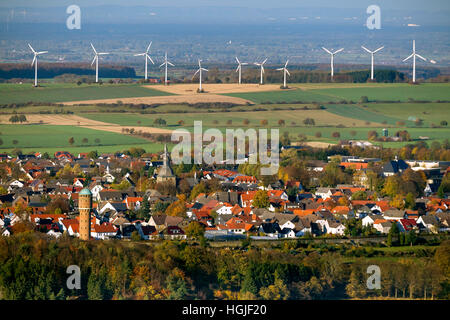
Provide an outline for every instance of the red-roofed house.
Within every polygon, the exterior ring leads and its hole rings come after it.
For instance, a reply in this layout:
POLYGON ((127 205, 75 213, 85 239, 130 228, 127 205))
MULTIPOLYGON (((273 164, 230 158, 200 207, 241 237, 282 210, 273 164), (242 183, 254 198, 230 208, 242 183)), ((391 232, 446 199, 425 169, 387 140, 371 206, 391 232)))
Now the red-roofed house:
POLYGON ((413 219, 400 219, 398 222, 398 224, 400 232, 408 232, 412 230, 416 230, 418 227, 415 220, 413 219))

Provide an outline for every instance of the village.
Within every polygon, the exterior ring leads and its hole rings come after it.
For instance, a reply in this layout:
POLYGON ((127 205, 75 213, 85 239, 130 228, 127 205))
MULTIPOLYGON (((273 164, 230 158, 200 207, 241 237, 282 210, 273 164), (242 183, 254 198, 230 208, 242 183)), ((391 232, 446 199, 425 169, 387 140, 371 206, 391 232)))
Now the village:
POLYGON ((80 218, 79 197, 81 191, 91 197, 92 205, 88 212, 90 219, 90 239, 101 240, 111 239, 140 240, 190 239, 200 235, 208 240, 261 239, 267 240, 322 237, 339 238, 387 236, 393 228, 398 232, 410 235, 447 233, 450 229, 450 201, 437 190, 449 173, 449 162, 393 159, 387 162, 380 159, 354 156, 332 156, 326 161, 315 160, 305 163, 309 181, 291 178, 286 169, 275 177, 259 177, 247 173, 248 169, 245 165, 235 166, 202 167, 179 165, 172 169, 169 153, 166 148, 162 154, 132 153, 101 154, 85 153, 75 155, 62 151, 51 156, 40 153, 14 156, 0 154, 1 195, 0 234, 4 237, 31 229, 58 238, 64 235, 72 237, 80 237, 80 218), (351 173, 351 183, 324 186, 323 176, 333 171, 337 170, 336 174, 351 173), (418 177, 424 180, 414 185, 422 190, 405 193, 406 197, 400 197, 401 186, 394 186, 393 180, 400 177, 405 183, 418 177), (384 185, 381 192, 373 186, 378 183, 384 185))

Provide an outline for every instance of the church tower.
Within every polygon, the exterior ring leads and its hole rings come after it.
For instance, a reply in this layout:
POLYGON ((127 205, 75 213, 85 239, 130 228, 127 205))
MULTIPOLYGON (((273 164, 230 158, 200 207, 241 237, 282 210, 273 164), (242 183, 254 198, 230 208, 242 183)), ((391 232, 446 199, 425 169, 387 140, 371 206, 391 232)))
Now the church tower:
POLYGON ((87 188, 85 188, 80 191, 79 196, 78 204, 80 216, 79 223, 79 234, 81 240, 89 240, 91 232, 91 222, 92 200, 92 192, 87 188))
POLYGON ((168 182, 174 185, 176 185, 176 179, 175 175, 174 175, 169 163, 170 163, 169 154, 167 150, 167 145, 165 145, 164 148, 163 161, 163 165, 159 168, 157 176, 157 182, 168 182))

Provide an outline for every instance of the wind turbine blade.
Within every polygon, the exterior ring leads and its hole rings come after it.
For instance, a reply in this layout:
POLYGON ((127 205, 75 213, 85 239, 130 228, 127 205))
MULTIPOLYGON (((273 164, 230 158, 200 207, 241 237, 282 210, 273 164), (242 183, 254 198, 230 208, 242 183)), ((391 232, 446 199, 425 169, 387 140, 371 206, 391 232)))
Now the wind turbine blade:
POLYGON ((33 66, 36 60, 36 55, 34 55, 34 58, 33 58, 31 66, 33 66))
POLYGON ((145 54, 146 53, 142 53, 138 54, 134 54, 134 56, 144 56, 145 54))
POLYGON ((208 72, 209 70, 205 68, 201 68, 202 70, 208 72))
POLYGON ((241 63, 241 65, 248 65, 248 63, 241 63))
POLYGON ((261 65, 261 66, 262 73, 266 73, 265 72, 263 65, 261 65))
POLYGON ((175 65, 168 61, 167 62, 168 64, 172 66, 176 66, 175 65))
POLYGON ((415 55, 424 61, 427 61, 425 58, 418 54, 415 55))
POLYGON ((288 70, 286 68, 286 72, 290 77, 290 74, 288 70))
POLYGON ((42 52, 37 52, 38 55, 48 53, 48 51, 40 51, 42 52))
POLYGON ((196 74, 200 72, 200 69, 199 69, 194 73, 193 78, 194 78, 196 74))
POLYGON ((285 65, 285 69, 287 67, 289 60, 287 60, 285 65))
POLYGON ((344 50, 344 48, 342 48, 338 50, 333 53, 334 54, 336 54, 344 50))
POLYGON ((236 56, 235 58, 238 64, 241 64, 238 58, 236 56))
POLYGON ((152 44, 152 41, 151 41, 147 48, 146 53, 148 53, 152 44))
POLYGON ((163 63, 159 66, 160 68, 165 65, 165 62, 163 63))
POLYGON ((148 54, 146 54, 146 56, 152 63, 153 65, 154 63, 154 62, 148 54))
POLYGON ((91 64, 91 67, 93 65, 98 57, 97 55, 96 55, 93 60, 91 64))
POLYGON ((373 53, 375 53, 383 49, 385 47, 383 46, 379 48, 374 51, 373 53))
POLYGON ((361 46, 363 49, 369 53, 372 53, 370 50, 363 46, 361 46))
POLYGON ((261 64, 256 62, 255 61, 254 65, 259 66, 261 66, 261 64))
POLYGON ((268 58, 266 58, 261 64, 263 65, 264 64, 267 62, 268 58))
POLYGON ((90 43, 92 48, 95 53, 96 55, 97 53, 97 52, 95 48, 92 43, 90 43))
POLYGON ((98 55, 108 55, 110 53, 98 53, 98 55))
POLYGON ((333 53, 324 47, 322 47, 323 50, 330 54, 331 54, 333 53))
POLYGON ((28 45, 34 54, 36 52, 29 43, 28 45))
POLYGON ((279 71, 284 70, 284 68, 278 68, 275 70, 279 71))
POLYGON ((403 60, 403 62, 408 60, 409 59, 414 56, 414 53, 412 54, 403 60))
POLYGON ((239 63, 239 65, 236 70, 235 72, 238 72, 239 70, 241 65, 239 63))

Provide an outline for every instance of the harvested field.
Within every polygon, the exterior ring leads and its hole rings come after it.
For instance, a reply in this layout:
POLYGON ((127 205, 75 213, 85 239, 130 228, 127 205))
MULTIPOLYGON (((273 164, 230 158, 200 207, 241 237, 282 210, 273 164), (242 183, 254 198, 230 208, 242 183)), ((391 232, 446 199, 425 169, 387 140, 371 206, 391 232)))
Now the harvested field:
POLYGON ((309 141, 311 142, 306 142, 305 145, 315 148, 329 148, 327 147, 332 146, 336 144, 321 142, 315 142, 309 141))
MULTIPOLYGON (((22 125, 57 125, 76 126, 96 130, 118 133, 122 133, 122 129, 133 129, 136 131, 140 131, 155 134, 169 134, 173 131, 167 129, 139 126, 123 126, 112 123, 104 122, 82 117, 77 115, 49 115, 31 114, 26 116, 28 121, 22 125)), ((0 115, 0 122, 10 124, 9 119, 10 115, 0 115)), ((101 118, 101 114, 98 114, 98 118, 101 118)))
POLYGON ((248 103, 253 103, 250 101, 242 98, 218 95, 218 94, 196 94, 180 95, 167 96, 149 97, 130 98, 116 99, 108 99, 94 100, 78 101, 64 102, 63 104, 67 105, 84 104, 113 104, 120 100, 123 104, 171 104, 190 103, 188 104, 203 103, 222 102, 229 103, 240 104, 244 105, 248 103))
MULTIPOLYGON (((202 84, 203 90, 206 92, 201 94, 211 94, 237 93, 248 92, 252 92, 273 91, 280 90, 280 85, 274 84, 267 84, 263 85, 255 84, 202 84)), ((202 95, 197 93, 198 84, 194 83, 192 84, 177 84, 166 86, 162 85, 158 85, 146 86, 146 87, 160 91, 181 95, 191 94, 202 95)))
MULTIPOLYGON (((27 114, 26 117, 28 121, 24 124, 34 124, 57 125, 90 126, 105 125, 105 122, 98 121, 91 119, 86 118, 75 115, 67 115, 45 114, 27 114)), ((11 115, 0 115, 0 122, 10 124, 9 119, 11 115)))

